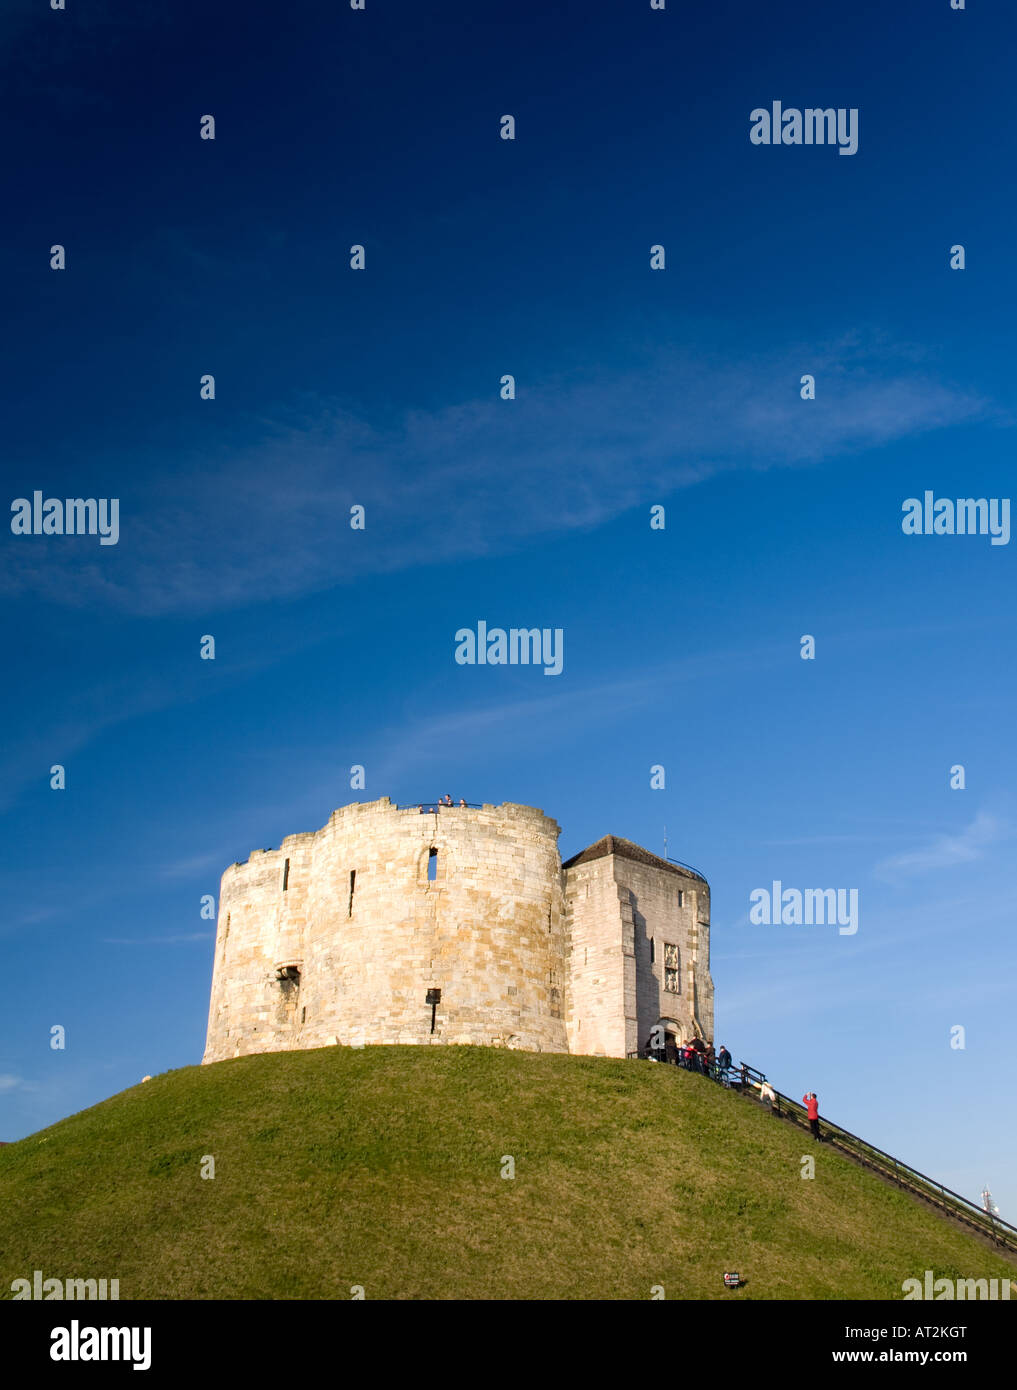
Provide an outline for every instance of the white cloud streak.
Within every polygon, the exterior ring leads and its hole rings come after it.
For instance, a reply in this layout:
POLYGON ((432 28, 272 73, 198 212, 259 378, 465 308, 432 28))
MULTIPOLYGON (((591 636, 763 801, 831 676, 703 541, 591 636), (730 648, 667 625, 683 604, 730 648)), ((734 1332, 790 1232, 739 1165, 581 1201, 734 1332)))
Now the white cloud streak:
POLYGON ((1012 837, 1013 829, 1008 823, 986 812, 979 812, 973 821, 958 833, 938 835, 923 845, 882 859, 875 867, 874 872, 879 878, 892 879, 915 876, 968 864, 984 859, 987 849, 994 844, 1012 837))
POLYGON ((375 425, 334 401, 307 398, 288 420, 251 421, 247 445, 179 458, 166 470, 123 466, 120 545, 112 547, 79 544, 86 538, 5 537, 0 591, 37 594, 66 605, 97 604, 147 616, 227 608, 324 589, 363 575, 503 553, 537 538, 595 527, 632 508, 655 502, 722 472, 804 466, 990 414, 988 403, 940 382, 881 343, 870 355, 843 344, 805 354, 824 384, 819 400, 803 403, 796 388, 804 354, 796 349, 761 360, 713 360, 684 351, 659 351, 641 365, 617 371, 595 370, 539 384, 521 383, 517 401, 476 400, 431 411, 414 410, 385 426, 375 425), (367 530, 350 531, 350 506, 357 502, 367 507, 367 530))

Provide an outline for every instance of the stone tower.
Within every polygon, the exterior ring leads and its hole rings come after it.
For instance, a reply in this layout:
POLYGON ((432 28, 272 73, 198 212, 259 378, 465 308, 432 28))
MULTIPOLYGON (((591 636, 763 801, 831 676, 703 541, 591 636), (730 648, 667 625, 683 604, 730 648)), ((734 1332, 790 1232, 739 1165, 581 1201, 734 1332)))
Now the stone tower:
POLYGON ((710 895, 707 881, 696 871, 660 858, 624 838, 607 836, 566 862, 563 868, 566 932, 570 952, 567 1026, 570 1052, 624 1057, 643 1048, 658 1023, 678 1041, 713 1040, 713 983, 709 968, 710 895))
POLYGON ((712 1036, 712 985, 709 974, 709 890, 703 878, 611 836, 561 866, 557 846, 559 825, 537 809, 511 803, 435 811, 396 807, 386 798, 337 810, 321 830, 287 837, 278 850, 259 851, 227 869, 222 878, 205 1063, 250 1053, 343 1044, 458 1043, 623 1056, 638 1049, 658 1021, 677 1034, 712 1036))

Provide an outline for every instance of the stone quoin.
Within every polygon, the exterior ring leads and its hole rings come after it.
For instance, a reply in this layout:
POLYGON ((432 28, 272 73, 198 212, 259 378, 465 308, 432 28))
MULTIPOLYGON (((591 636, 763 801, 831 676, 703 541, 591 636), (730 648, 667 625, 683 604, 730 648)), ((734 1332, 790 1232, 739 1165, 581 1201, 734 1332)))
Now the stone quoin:
POLYGON ((470 1044, 623 1058, 642 1049, 656 1026, 682 1040, 713 1037, 713 986, 709 968, 709 885, 699 873, 659 857, 624 839, 608 836, 561 864, 557 823, 535 808, 512 803, 424 810, 396 807, 387 797, 338 809, 321 830, 288 836, 278 850, 256 851, 224 872, 221 885, 205 1063, 256 1053, 345 1044, 470 1044))

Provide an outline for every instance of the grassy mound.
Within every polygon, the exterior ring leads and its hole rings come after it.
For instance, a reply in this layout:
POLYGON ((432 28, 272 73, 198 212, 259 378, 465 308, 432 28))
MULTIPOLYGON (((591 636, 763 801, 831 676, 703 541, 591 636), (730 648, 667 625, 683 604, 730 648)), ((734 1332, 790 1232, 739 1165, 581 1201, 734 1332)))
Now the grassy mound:
POLYGON ((338 1048, 257 1056, 166 1073, 0 1151, 0 1299, 16 1277, 119 1278, 121 1299, 348 1299, 357 1284, 369 1299, 649 1299, 654 1285, 675 1298, 901 1299, 901 1282, 933 1268, 937 1277, 1015 1277, 1013 1264, 905 1195, 751 1103, 695 1075, 648 1063, 446 1046, 338 1048), (723 1289, 723 1272, 734 1269, 749 1282, 736 1293, 723 1289), (815 1156, 815 1179, 802 1179, 800 1160, 808 1152, 815 1156), (200 1177, 205 1155, 214 1156, 214 1179, 200 1177))

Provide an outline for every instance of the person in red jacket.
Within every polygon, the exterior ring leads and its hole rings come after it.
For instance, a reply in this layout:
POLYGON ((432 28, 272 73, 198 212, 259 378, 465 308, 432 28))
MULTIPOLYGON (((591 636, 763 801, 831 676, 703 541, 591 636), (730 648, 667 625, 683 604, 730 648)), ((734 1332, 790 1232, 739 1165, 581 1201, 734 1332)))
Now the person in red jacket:
POLYGON ((818 1101, 816 1093, 810 1092, 805 1095, 802 1102, 806 1107, 812 1136, 818 1141, 822 1142, 819 1126, 818 1101))

